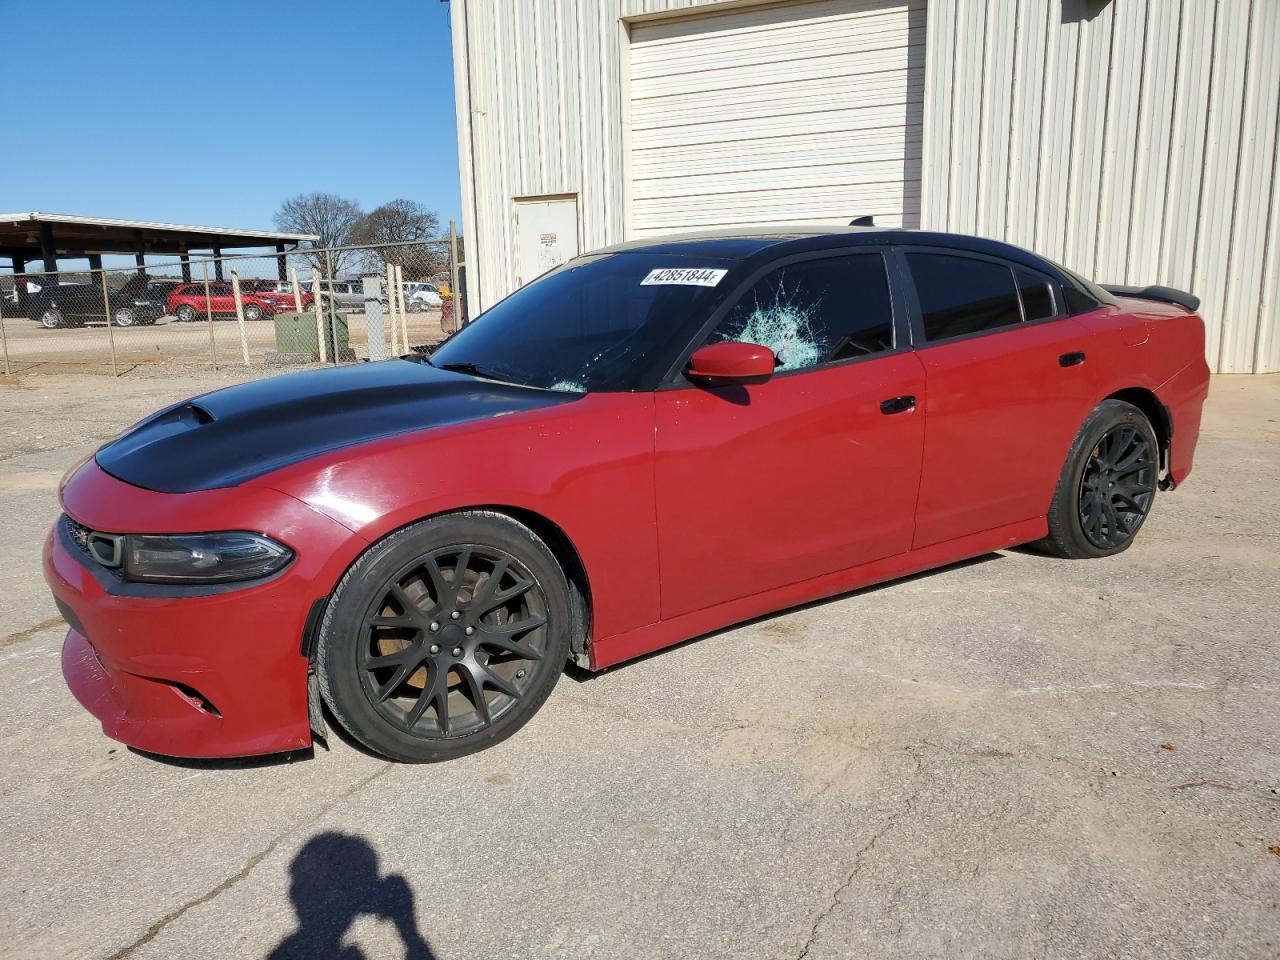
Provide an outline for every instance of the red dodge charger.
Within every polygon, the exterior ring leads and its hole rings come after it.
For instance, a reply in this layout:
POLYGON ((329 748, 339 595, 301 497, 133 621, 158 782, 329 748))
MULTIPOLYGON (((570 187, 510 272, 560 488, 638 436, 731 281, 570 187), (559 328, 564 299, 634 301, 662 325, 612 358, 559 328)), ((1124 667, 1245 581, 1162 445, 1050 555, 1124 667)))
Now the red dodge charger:
POLYGON ((146 751, 191 757, 249 755, 307 747, 329 718, 373 751, 404 761, 438 761, 485 748, 515 733, 546 700, 569 659, 593 671, 738 621, 1012 545, 1034 542, 1064 558, 1105 557, 1128 548, 1157 497, 1189 474, 1208 382, 1197 299, 1171 288, 1103 288, 1020 248, 971 237, 899 230, 778 228, 635 242, 576 258, 494 306, 431 355, 285 376, 223 389, 160 411, 105 446, 63 481, 63 509, 45 548, 45 574, 70 628, 61 656, 68 686, 110 736, 146 751))

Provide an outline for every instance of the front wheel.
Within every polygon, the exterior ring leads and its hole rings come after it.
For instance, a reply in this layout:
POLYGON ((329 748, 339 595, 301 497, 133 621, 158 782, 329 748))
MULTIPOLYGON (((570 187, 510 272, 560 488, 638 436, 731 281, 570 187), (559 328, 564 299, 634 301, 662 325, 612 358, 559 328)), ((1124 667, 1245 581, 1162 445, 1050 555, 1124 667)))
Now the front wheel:
POLYGON ((244 316, 247 321, 255 322, 263 319, 265 314, 263 309, 256 305, 251 304, 244 307, 244 316))
POLYGON ((194 307, 185 304, 180 306, 176 312, 176 316, 179 322, 186 323, 194 322, 197 318, 197 313, 194 307))
POLYGON ((1152 426, 1141 410, 1123 401, 1107 400, 1100 404, 1085 421, 1070 451, 1048 513, 1049 535, 1039 544, 1050 552, 1069 559, 1099 558, 1116 554, 1128 549, 1150 512, 1158 487, 1159 445, 1152 426))
POLYGON ((39 321, 44 328, 49 329, 54 329, 64 326, 65 321, 62 312, 56 308, 49 308, 41 314, 39 321))
POLYGON ((484 749, 509 737, 528 721, 550 695, 569 656, 571 609, 567 582, 553 554, 533 531, 506 515, 483 511, 468 511, 422 520, 374 545, 349 570, 336 589, 323 618, 316 651, 316 670, 321 694, 337 721, 367 748, 393 759, 412 762, 444 761, 484 749))
POLYGON ((117 310, 114 316, 114 321, 117 326, 122 327, 127 327, 134 326, 137 322, 137 317, 134 311, 128 308, 117 310))

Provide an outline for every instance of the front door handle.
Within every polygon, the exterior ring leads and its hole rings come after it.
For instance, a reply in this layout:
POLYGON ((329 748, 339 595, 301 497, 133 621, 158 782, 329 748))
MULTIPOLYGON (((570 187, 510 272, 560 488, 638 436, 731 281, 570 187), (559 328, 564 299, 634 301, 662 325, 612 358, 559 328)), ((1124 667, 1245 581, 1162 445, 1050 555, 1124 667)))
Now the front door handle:
POLYGON ((1084 363, 1086 359, 1086 354, 1080 351, 1065 353, 1059 356, 1058 361, 1061 367, 1068 367, 1084 363))
POLYGON ((916 404, 916 396, 908 395, 887 399, 881 402, 880 407, 882 414, 889 415, 908 411, 914 409, 916 404))

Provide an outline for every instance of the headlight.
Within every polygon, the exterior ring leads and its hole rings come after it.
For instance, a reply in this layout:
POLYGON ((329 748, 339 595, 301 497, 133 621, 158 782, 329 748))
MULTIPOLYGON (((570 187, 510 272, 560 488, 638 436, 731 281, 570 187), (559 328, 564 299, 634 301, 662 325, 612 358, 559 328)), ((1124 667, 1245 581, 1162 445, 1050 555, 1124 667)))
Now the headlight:
POLYGON ((127 580, 164 583, 218 583, 256 579, 278 572, 292 560, 293 552, 285 546, 258 534, 234 531, 192 535, 129 535, 123 538, 122 571, 127 580))

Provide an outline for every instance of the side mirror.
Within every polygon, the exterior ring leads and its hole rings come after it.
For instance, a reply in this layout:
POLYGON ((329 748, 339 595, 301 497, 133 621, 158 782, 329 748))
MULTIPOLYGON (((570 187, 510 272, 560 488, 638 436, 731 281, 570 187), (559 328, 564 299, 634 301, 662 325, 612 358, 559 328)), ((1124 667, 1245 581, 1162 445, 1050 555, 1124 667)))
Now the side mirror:
POLYGON ((767 347, 755 343, 721 342, 703 346, 692 354, 686 373, 691 380, 709 384, 744 383, 758 383, 767 380, 774 372, 776 364, 775 354, 767 347))

